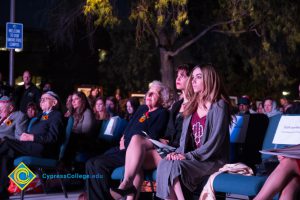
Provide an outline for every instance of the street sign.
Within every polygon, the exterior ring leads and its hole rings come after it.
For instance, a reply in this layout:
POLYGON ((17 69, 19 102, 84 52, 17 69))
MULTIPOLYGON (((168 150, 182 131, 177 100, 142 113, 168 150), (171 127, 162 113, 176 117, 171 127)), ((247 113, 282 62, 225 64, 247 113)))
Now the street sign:
POLYGON ((23 47, 23 24, 19 23, 12 23, 8 22, 7 24, 6 22, 6 48, 9 49, 22 49, 23 47))

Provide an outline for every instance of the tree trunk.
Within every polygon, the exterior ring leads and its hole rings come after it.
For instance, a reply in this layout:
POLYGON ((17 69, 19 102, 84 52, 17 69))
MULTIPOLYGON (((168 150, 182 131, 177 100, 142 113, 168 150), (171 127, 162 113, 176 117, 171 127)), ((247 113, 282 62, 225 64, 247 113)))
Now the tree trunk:
POLYGON ((161 74, 162 82, 168 86, 172 89, 176 89, 174 87, 175 83, 174 74, 174 68, 173 57, 169 56, 168 51, 167 52, 164 48, 160 48, 160 58, 161 70, 161 74))

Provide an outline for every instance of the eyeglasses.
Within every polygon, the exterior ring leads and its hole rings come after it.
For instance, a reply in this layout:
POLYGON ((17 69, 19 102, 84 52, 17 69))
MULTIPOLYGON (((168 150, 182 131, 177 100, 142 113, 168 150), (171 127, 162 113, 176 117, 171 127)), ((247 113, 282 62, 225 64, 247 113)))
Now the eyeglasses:
POLYGON ((53 100, 55 99, 48 97, 44 97, 40 99, 40 102, 45 102, 43 101, 50 100, 48 101, 53 100))

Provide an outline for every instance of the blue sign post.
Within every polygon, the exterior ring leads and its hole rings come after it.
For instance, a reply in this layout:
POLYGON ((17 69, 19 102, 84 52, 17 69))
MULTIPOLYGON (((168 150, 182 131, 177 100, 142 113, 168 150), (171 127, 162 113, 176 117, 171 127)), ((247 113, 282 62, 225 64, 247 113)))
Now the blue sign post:
POLYGON ((23 24, 19 23, 12 23, 8 22, 7 24, 6 22, 6 48, 9 49, 22 49, 23 47, 23 24))

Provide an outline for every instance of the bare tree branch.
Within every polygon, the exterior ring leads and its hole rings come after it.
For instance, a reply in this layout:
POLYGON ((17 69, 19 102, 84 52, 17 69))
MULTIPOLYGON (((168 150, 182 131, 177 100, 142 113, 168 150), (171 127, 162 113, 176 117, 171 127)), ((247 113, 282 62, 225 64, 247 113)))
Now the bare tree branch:
POLYGON ((210 26, 205 29, 192 39, 187 42, 180 47, 179 48, 178 47, 176 51, 172 51, 168 52, 168 55, 173 57, 175 56, 182 51, 194 43, 202 37, 208 32, 215 28, 216 27, 227 24, 231 24, 237 21, 238 20, 230 20, 228 21, 216 23, 210 26))
POLYGON ((145 23, 148 29, 153 37, 154 38, 156 47, 158 47, 160 44, 159 38, 153 27, 154 26, 150 26, 152 25, 147 21, 145 23))
POLYGON ((261 35, 262 34, 258 33, 257 29, 248 29, 246 30, 234 31, 230 31, 216 30, 212 30, 212 32, 220 33, 230 35, 241 34, 250 32, 254 32, 258 37, 261 37, 261 35))

